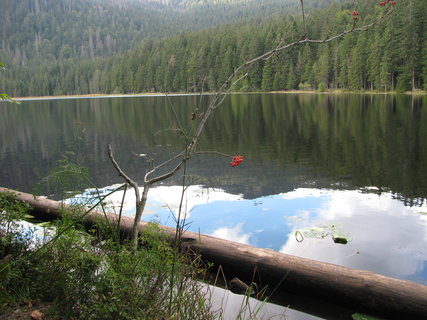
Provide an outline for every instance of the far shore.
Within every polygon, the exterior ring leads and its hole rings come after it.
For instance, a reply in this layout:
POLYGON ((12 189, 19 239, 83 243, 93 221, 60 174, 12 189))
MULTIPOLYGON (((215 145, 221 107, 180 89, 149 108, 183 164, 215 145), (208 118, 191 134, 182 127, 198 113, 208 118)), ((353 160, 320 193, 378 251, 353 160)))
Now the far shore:
MULTIPOLYGON (((11 99, 18 101, 45 100, 66 99, 104 98, 127 97, 150 97, 173 96, 183 96, 200 95, 201 93, 180 92, 166 93, 157 92, 155 93, 139 93, 117 94, 91 94, 69 95, 47 96, 36 96, 18 97, 14 97, 11 99)), ((264 93, 279 94, 376 94, 374 95, 382 94, 386 95, 398 93, 395 91, 353 91, 333 89, 321 92, 317 90, 298 90, 282 91, 260 92, 233 92, 229 94, 260 94, 264 93)), ((419 90, 414 91, 408 91, 400 94, 423 95, 427 94, 427 91, 419 90)), ((216 94, 216 92, 203 92, 204 95, 211 95, 216 94)))

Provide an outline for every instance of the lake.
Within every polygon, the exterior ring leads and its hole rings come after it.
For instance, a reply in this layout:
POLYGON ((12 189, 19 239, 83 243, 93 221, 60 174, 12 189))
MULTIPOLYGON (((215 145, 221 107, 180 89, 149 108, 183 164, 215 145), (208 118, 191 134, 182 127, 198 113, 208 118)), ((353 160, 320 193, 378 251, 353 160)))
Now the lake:
MULTIPOLYGON (((188 190, 184 202, 189 230, 291 254, 427 284, 427 97, 403 95, 315 94, 237 94, 227 97, 223 105, 211 116, 199 141, 200 154, 189 161, 187 171, 188 190), (246 158, 238 167, 230 167, 232 155, 241 155, 246 158), (334 243, 333 236, 346 237, 348 244, 334 243), (220 155, 212 151, 220 152, 229 156, 220 155)), ((24 101, 21 105, 0 103, 0 185, 29 193, 65 157, 88 168, 93 184, 106 190, 122 181, 109 161, 106 150, 108 144, 112 144, 116 158, 126 173, 141 183, 148 165, 140 154, 148 154, 159 164, 182 150, 186 137, 195 129, 198 119, 192 120, 192 113, 201 114, 212 96, 199 96, 160 96, 66 99, 24 101)), ((180 174, 152 188, 143 219, 173 226, 182 189, 182 178, 180 174)), ((59 190, 51 185, 42 192, 54 198, 62 197, 59 190)), ((133 215, 133 203, 130 197, 125 204, 125 214, 133 215)), ((73 190, 84 191, 88 186, 77 181, 73 190)))

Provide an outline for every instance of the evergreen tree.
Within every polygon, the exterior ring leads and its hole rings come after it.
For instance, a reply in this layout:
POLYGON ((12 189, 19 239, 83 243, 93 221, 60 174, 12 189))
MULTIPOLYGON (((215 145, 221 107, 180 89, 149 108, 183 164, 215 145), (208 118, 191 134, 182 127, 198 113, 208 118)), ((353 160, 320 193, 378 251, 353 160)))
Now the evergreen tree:
MULTIPOLYGON (((139 6, 124 5, 117 10, 117 2, 110 0, 75 0, 72 4, 64 0, 45 0, 34 3, 22 0, 6 0, 8 16, 0 12, 1 32, 5 35, 0 44, 0 53, 9 68, 3 72, 4 76, 0 81, 0 90, 19 95, 147 92, 154 91, 180 91, 217 90, 237 66, 282 43, 296 40, 302 29, 300 18, 285 14, 262 19, 256 15, 257 19, 196 31, 179 32, 188 24, 197 23, 174 20, 170 14, 176 7, 168 7, 161 18, 148 7, 143 15, 139 6), (159 27, 159 19, 169 19, 174 26, 182 23, 181 27, 173 31, 160 28, 157 33, 148 30, 155 25, 159 27), (79 14, 86 9, 86 20, 81 22, 79 14), (79 26, 73 25, 73 20, 79 21, 79 26), (160 33, 168 37, 159 38, 160 33), (8 30, 13 36, 9 37, 8 30)), ((364 32, 350 34, 327 44, 299 46, 252 66, 247 77, 232 89, 242 91, 294 89, 300 86, 317 88, 320 82, 327 88, 390 90, 397 88, 402 91, 426 87, 427 7, 421 1, 409 0, 399 0, 397 12, 375 27, 364 32)), ((352 27, 353 21, 349 13, 353 6, 344 3, 340 6, 327 7, 307 16, 308 37, 321 39, 352 27)), ((362 15, 356 26, 378 17, 386 8, 367 1, 361 9, 362 15)), ((259 8, 258 2, 252 2, 253 8, 259 8)), ((223 21, 220 16, 210 17, 223 21)))
POLYGON ((427 92, 427 40, 425 40, 423 46, 423 60, 422 58, 423 64, 423 71, 422 75, 424 86, 424 90, 426 90, 427 92))
POLYGON ((262 77, 262 84, 261 89, 268 92, 273 90, 273 81, 274 77, 273 70, 273 61, 271 57, 270 59, 265 62, 264 65, 262 77))
POLYGON ((318 83, 322 82, 326 89, 327 88, 329 87, 329 80, 331 68, 330 57, 330 52, 328 46, 324 45, 319 51, 319 57, 317 63, 318 68, 317 73, 316 72, 318 83))

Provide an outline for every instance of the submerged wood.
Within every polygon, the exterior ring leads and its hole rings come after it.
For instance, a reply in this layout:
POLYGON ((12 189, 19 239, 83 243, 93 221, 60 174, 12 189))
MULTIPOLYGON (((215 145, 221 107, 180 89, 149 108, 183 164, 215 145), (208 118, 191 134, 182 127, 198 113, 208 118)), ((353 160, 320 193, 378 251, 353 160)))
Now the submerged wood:
MULTIPOLYGON (((201 234, 185 231, 182 236, 179 246, 183 251, 199 253, 204 260, 214 263, 214 269, 220 266, 227 279, 231 280, 236 277, 248 284, 255 282, 260 290, 266 287, 278 294, 288 292, 305 295, 349 307, 356 312, 363 312, 395 319, 427 319, 427 286, 410 281, 396 279, 365 271, 352 269, 328 263, 321 262, 285 254, 269 249, 258 248, 201 234)), ((0 193, 14 193, 18 199, 31 205, 33 209, 31 213, 37 218, 50 220, 61 217, 61 208, 67 205, 60 202, 34 196, 30 194, 0 187, 0 193)), ((84 218, 89 225, 106 218, 112 223, 117 224, 117 217, 112 214, 107 215, 97 212, 91 212, 84 218)), ((131 235, 133 219, 128 217, 122 217, 119 228, 124 235, 131 235)), ((176 229, 160 225, 160 229, 164 232, 169 242, 174 243, 176 229)), ((149 223, 140 222, 140 228, 144 229, 149 223)))

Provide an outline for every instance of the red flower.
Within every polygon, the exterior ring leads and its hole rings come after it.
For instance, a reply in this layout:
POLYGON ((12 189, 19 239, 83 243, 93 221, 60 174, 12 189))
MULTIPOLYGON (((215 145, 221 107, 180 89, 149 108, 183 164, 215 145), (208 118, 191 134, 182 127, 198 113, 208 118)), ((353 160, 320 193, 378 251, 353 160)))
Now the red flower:
POLYGON ((242 161, 243 163, 244 157, 239 155, 240 156, 233 156, 232 161, 231 163, 230 161, 230 165, 233 167, 238 166, 242 161))
POLYGON ((350 14, 353 18, 353 20, 359 20, 360 13, 357 11, 354 11, 350 12, 350 14))
POLYGON ((380 6, 384 6, 388 4, 392 5, 393 6, 397 4, 397 1, 389 0, 384 0, 386 1, 382 1, 378 3, 380 6))

